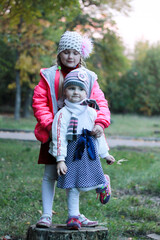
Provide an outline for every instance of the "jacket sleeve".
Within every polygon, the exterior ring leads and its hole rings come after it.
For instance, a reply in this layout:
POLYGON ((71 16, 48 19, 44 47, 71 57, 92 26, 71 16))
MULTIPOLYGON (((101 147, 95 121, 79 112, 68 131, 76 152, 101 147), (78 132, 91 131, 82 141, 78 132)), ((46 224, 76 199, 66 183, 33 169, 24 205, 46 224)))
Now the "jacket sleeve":
POLYGON ((90 98, 93 99, 95 99, 100 108, 99 112, 98 110, 97 113, 97 120, 96 118, 95 124, 97 124, 103 127, 103 128, 107 128, 110 124, 110 111, 108 107, 108 103, 106 99, 105 98, 104 94, 100 88, 98 83, 96 79, 95 81, 92 89, 90 98))
POLYGON ((43 78, 41 78, 39 84, 35 87, 33 97, 33 104, 32 104, 34 115, 41 126, 41 128, 45 129, 48 131, 50 131, 53 120, 53 114, 52 110, 50 97, 51 95, 50 90, 47 84, 43 78))
POLYGON ((107 142, 106 139, 105 135, 103 134, 101 137, 96 139, 98 143, 98 152, 101 158, 104 158, 109 155, 109 147, 107 142))
POLYGON ((70 119, 66 111, 65 112, 63 107, 55 116, 54 121, 53 119, 52 130, 52 140, 50 144, 50 146, 49 153, 55 157, 56 157, 57 161, 64 160, 67 155, 67 146, 68 142, 66 138, 68 124, 70 119))

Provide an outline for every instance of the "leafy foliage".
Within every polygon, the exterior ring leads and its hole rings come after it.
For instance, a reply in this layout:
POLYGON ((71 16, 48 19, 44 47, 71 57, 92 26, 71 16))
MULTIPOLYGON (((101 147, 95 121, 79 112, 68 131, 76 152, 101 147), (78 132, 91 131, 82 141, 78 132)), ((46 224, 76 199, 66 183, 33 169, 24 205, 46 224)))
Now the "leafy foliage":
MULTIPOLYGON (((59 20, 65 15, 69 19, 80 11, 79 5, 79 1, 65 1, 63 0, 59 2, 55 1, 44 1, 46 2, 40 0, 35 2, 28 0, 24 1, 18 0, 20 1, 2 1, 0 8, 1 32, 3 39, 12 49, 16 49, 17 55, 16 64, 15 68, 17 73, 16 84, 12 82, 9 86, 10 89, 14 89, 16 86, 16 96, 15 117, 18 119, 20 116, 21 91, 21 86, 25 93, 26 91, 26 103, 32 102, 27 99, 32 94, 28 94, 35 85, 37 74, 39 70, 42 63, 43 55, 47 55, 49 56, 53 55, 56 38, 53 29, 58 27, 60 23, 59 20)), ((59 35, 63 32, 63 24, 61 24, 61 30, 59 31, 59 35)))
POLYGON ((135 53, 135 60, 133 60, 132 66, 130 70, 120 78, 118 80, 116 84, 112 82, 111 85, 111 96, 110 94, 111 102, 111 106, 113 111, 118 112, 139 113, 147 115, 156 115, 160 113, 160 72, 159 68, 160 60, 160 46, 159 44, 151 46, 148 45, 148 43, 139 43, 135 53))
POLYGON ((125 13, 130 10, 130 0, 111 1, 103 0, 99 1, 95 0, 84 0, 79 3, 79 0, 73 1, 66 0, 58 1, 37 1, 25 0, 8 1, 2 1, 0 8, 1 32, 4 40, 12 49, 16 49, 17 55, 15 69, 20 77, 20 82, 18 83, 12 82, 9 86, 10 90, 14 90, 17 89, 17 83, 22 96, 19 102, 26 102, 29 95, 27 91, 32 91, 38 80, 38 73, 41 66, 48 67, 52 64, 52 58, 57 56, 55 55, 58 41, 62 33, 66 30, 78 30, 93 38, 95 45, 95 52, 92 59, 88 63, 89 67, 94 70, 95 66, 99 66, 102 65, 102 69, 98 68, 98 72, 100 83, 105 93, 107 94, 105 89, 109 80, 111 81, 117 77, 119 73, 124 71, 126 58, 122 57, 123 52, 123 48, 118 38, 112 29, 114 29, 115 23, 112 18, 111 9, 125 13), (97 49, 100 54, 97 54, 97 49), (94 65, 92 62, 93 58, 94 65))
POLYGON ((22 20, 27 24, 31 24, 31 23, 39 18, 42 18, 54 13, 55 14, 59 16, 59 18, 65 15, 70 15, 71 10, 72 8, 72 14, 76 14, 79 9, 79 2, 78 0, 72 1, 74 0, 66 0, 56 1, 50 0, 52 1, 46 0, 47 1, 39 0, 35 1, 29 0, 24 0, 26 1, 20 0, 3 0, 1 1, 0 10, 0 16, 6 17, 11 25, 16 25, 20 24, 22 20))
POLYGON ((117 85, 117 82, 120 76, 124 74, 129 67, 129 62, 127 58, 125 57, 124 52, 124 48, 121 41, 116 35, 113 31, 109 31, 104 35, 102 39, 99 40, 95 39, 95 49, 94 53, 89 60, 90 66, 90 67, 94 72, 96 68, 96 73, 98 73, 98 78, 102 89, 106 96, 106 97, 109 101, 113 99, 111 98, 112 92, 112 88, 117 85))
POLYGON ((12 105, 13 108, 14 97, 14 94, 8 89, 8 85, 14 82, 15 76, 15 69, 14 71, 15 64, 15 60, 16 56, 15 55, 15 51, 14 51, 9 47, 1 40, 0 41, 0 70, 1 68, 0 75, 1 82, 0 86, 1 92, 0 97, 0 101, 1 111, 5 110, 2 107, 4 103, 7 105, 12 105))

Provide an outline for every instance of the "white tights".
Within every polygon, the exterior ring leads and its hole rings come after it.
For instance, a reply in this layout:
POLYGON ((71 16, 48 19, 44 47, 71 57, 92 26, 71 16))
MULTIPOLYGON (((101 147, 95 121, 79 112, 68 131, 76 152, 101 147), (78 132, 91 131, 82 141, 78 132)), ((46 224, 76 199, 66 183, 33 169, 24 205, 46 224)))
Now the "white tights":
POLYGON ((96 186, 85 188, 74 188, 66 189, 67 196, 68 210, 68 217, 73 216, 78 216, 80 214, 79 209, 79 200, 80 192, 82 191, 86 192, 103 186, 103 184, 101 184, 96 186))
MULTIPOLYGON (((42 187, 42 195, 43 211, 43 215, 48 215, 52 216, 52 207, 54 198, 55 190, 55 183, 57 179, 57 172, 56 165, 45 165, 45 169, 43 178, 42 187)), ((73 216, 77 216, 80 214, 79 209, 79 196, 81 191, 87 191, 95 189, 101 187, 103 184, 95 186, 88 188, 78 188, 66 189, 67 196, 68 212, 68 217, 73 216)))
POLYGON ((43 215, 48 215, 52 216, 52 207, 54 198, 55 190, 55 185, 57 177, 57 174, 56 165, 45 165, 44 176, 43 175, 42 188, 42 197, 43 211, 43 215))

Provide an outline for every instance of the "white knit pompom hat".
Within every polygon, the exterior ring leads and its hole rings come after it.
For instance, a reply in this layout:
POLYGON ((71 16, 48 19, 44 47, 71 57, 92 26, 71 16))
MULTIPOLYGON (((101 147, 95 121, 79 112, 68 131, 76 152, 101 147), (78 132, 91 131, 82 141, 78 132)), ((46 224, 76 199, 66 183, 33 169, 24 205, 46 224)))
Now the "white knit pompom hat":
POLYGON ((90 53, 92 52, 93 46, 93 45, 90 39, 85 37, 83 37, 78 33, 74 31, 66 31, 61 37, 59 44, 58 50, 58 54, 67 49, 74 49, 80 53, 83 58, 85 58, 89 57, 90 53))

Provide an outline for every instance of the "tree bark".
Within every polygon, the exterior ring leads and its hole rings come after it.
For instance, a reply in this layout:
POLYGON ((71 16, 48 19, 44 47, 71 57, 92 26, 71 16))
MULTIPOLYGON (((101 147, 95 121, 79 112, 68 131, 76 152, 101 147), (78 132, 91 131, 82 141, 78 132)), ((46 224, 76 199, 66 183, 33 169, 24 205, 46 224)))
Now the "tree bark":
POLYGON ((33 90, 30 88, 28 88, 26 94, 26 95, 23 111, 23 116, 24 118, 28 118, 30 115, 30 111, 32 100, 32 96, 33 90))
POLYGON ((53 225, 49 228, 36 228, 36 226, 34 225, 29 227, 26 240, 107 240, 108 230, 107 228, 101 226, 93 227, 82 227, 81 229, 77 230, 68 230, 66 226, 67 225, 62 225, 58 224, 60 225, 53 225))
POLYGON ((20 78, 20 73, 18 69, 16 72, 16 90, 15 105, 14 118, 17 120, 21 119, 20 118, 21 100, 21 93, 20 78))
MULTIPOLYGON (((15 103, 15 107, 14 118, 17 120, 21 119, 20 118, 21 102, 21 92, 20 77, 20 70, 17 69, 16 72, 16 92, 15 103)), ((18 25, 17 33, 19 40, 20 42, 21 40, 21 36, 20 38, 21 33, 21 29, 23 20, 21 16, 20 19, 20 21, 18 25)), ((16 54, 16 60, 18 60, 20 55, 20 51, 17 47, 16 54)))

